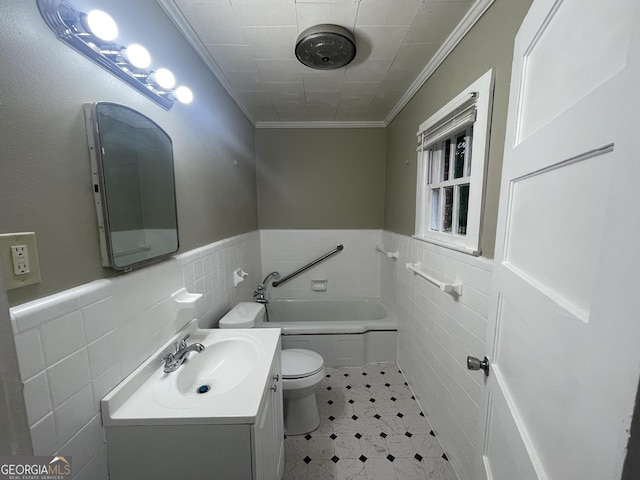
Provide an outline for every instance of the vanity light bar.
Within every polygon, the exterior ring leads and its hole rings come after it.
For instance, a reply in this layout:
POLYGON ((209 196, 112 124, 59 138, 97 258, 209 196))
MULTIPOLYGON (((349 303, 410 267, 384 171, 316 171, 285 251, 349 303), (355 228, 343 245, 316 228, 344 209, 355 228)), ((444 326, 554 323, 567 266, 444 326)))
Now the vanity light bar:
POLYGON ((175 77, 167 68, 148 70, 152 60, 149 53, 142 45, 134 44, 124 46, 115 42, 118 32, 117 25, 107 13, 97 10, 86 13, 77 10, 64 0, 36 0, 41 16, 58 38, 143 94, 166 110, 171 109, 176 99, 182 103, 190 103, 194 95, 189 88, 184 86, 175 87, 175 77))

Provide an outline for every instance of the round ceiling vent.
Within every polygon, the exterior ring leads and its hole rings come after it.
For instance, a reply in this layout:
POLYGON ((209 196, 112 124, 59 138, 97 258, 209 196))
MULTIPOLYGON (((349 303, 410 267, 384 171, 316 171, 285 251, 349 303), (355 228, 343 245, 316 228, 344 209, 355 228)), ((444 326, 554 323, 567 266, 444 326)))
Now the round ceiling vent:
POLYGON ((327 70, 336 69, 345 66, 353 60, 356 54, 356 48, 353 35, 347 30, 337 25, 325 24, 311 27, 302 32, 298 38, 295 50, 296 56, 301 63, 311 68, 322 70, 327 70))

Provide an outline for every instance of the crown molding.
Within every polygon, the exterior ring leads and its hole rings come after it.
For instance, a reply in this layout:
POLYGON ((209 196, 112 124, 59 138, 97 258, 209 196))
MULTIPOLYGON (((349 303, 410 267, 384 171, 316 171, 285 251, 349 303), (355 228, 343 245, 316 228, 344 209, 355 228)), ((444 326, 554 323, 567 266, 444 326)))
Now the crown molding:
POLYGON ((258 122, 255 124, 255 128, 265 129, 286 128, 385 128, 386 126, 385 121, 364 121, 360 122, 354 121, 319 121, 297 122, 288 122, 272 121, 270 122, 258 122))
POLYGON ((202 45, 202 43, 197 35, 190 26, 184 15, 174 0, 156 0, 157 2, 166 13, 171 21, 177 26, 178 30, 200 57, 205 64, 212 72, 216 78, 254 127, 256 123, 255 119, 242 100, 228 82, 222 70, 213 59, 202 45))
POLYGON ((257 122, 245 104, 228 82, 222 70, 205 49, 174 0, 156 0, 206 65, 213 73, 217 79, 236 104, 255 128, 383 128, 388 126, 449 55, 492 4, 496 0, 476 0, 460 22, 390 112, 384 120, 356 122, 336 121, 286 122, 275 121, 257 122))
POLYGON ((385 126, 388 126, 442 63, 494 2, 496 0, 476 0, 460 22, 427 64, 408 89, 384 120, 385 126))

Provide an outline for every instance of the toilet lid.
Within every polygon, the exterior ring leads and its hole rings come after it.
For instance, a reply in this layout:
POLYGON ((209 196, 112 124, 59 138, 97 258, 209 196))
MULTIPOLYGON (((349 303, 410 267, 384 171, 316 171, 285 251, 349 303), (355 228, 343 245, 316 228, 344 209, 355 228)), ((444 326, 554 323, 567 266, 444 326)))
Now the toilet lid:
POLYGON ((314 351, 302 349, 286 349, 281 351, 281 367, 282 377, 286 379, 305 377, 315 374, 322 369, 324 365, 324 361, 323 357, 314 351))

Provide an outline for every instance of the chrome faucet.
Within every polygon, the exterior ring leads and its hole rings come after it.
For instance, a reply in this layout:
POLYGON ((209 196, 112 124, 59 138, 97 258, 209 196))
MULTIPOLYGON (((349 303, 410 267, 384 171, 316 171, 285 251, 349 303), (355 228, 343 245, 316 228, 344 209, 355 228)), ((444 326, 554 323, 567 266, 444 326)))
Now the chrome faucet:
POLYGON ((253 296, 256 302, 267 305, 268 301, 265 297, 266 290, 268 285, 268 281, 273 277, 275 278, 279 277, 279 273, 275 271, 268 274, 262 282, 258 284, 257 289, 253 292, 253 296))
POLYGON ((187 346, 186 341, 190 336, 190 334, 186 334, 179 342, 175 342, 174 346, 175 350, 174 352, 168 352, 162 357, 162 361, 164 361, 164 372, 167 373, 175 372, 185 361, 189 352, 193 351, 200 352, 204 350, 205 346, 199 343, 195 343, 187 346))

